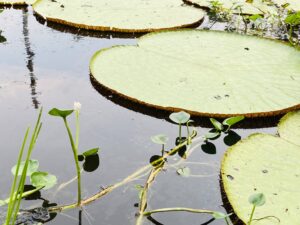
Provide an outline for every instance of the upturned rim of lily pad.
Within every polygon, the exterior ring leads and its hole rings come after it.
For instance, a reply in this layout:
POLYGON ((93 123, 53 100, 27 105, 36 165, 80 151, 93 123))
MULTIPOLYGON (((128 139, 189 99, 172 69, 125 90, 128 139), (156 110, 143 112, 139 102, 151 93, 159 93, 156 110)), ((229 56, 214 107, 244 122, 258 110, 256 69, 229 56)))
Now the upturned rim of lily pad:
MULTIPOLYGON (((175 26, 162 28, 153 28, 131 29, 122 29, 117 27, 109 26, 111 27, 105 26, 97 26, 78 23, 73 22, 62 19, 51 17, 44 16, 38 12, 33 8, 43 0, 36 0, 32 5, 35 15, 40 18, 47 21, 75 28, 78 28, 86 30, 103 31, 111 32, 128 33, 145 33, 157 31, 166 31, 175 30, 183 28, 190 28, 199 26, 203 21, 206 14, 206 12, 202 9, 189 5, 191 4, 187 4, 185 5, 188 7, 194 8, 194 9, 202 11, 203 15, 196 20, 192 22, 175 26)), ((185 4, 183 1, 182 0, 182 4, 185 4)))
MULTIPOLYGON (((143 105, 149 108, 158 109, 168 113, 172 113, 182 111, 189 113, 191 116, 204 117, 208 117, 221 118, 225 119, 229 117, 242 116, 246 118, 252 118, 267 117, 283 115, 289 112, 300 109, 300 103, 289 107, 278 110, 268 111, 263 112, 241 113, 216 113, 200 112, 186 109, 182 108, 172 107, 166 107, 145 102, 131 96, 126 95, 115 90, 99 82, 93 74, 92 71, 92 64, 94 60, 98 55, 115 48, 121 48, 128 47, 128 45, 118 45, 110 47, 101 49, 94 53, 94 54, 90 60, 89 68, 90 70, 90 77, 91 81, 95 87, 102 89, 109 92, 114 95, 140 105, 143 105)), ((146 38, 148 38, 154 35, 166 33, 187 32, 185 31, 198 32, 204 32, 225 33, 229 35, 243 36, 247 36, 249 35, 243 35, 235 33, 228 33, 228 32, 213 30, 215 31, 198 30, 186 28, 174 31, 167 30, 149 33, 138 38, 138 43, 135 45, 138 46, 139 42, 146 38)), ((295 49, 295 50, 300 52, 300 48, 291 47, 289 43, 279 40, 274 39, 255 36, 249 36, 251 38, 261 39, 285 45, 295 49)))

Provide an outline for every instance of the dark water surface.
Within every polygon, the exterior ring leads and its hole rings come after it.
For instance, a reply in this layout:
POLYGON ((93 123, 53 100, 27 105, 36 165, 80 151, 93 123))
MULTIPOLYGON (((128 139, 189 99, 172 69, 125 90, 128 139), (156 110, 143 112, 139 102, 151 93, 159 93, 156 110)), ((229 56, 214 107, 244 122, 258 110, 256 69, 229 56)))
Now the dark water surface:
MULTIPOLYGON (((50 117, 47 113, 52 107, 67 108, 73 108, 73 101, 78 101, 82 104, 81 119, 80 151, 99 146, 101 163, 97 171, 92 173, 83 172, 83 196, 87 197, 99 191, 101 186, 107 186, 120 180, 147 163, 150 157, 155 154, 159 154, 160 147, 150 142, 150 136, 161 133, 167 134, 171 139, 175 139, 177 132, 177 126, 170 123, 164 119, 160 119, 134 111, 116 104, 97 92, 91 84, 88 67, 90 58, 97 50, 115 45, 136 45, 136 39, 116 37, 106 34, 101 37, 89 37, 53 29, 37 21, 30 9, 6 9, 0 16, 0 28, 8 41, 0 45, 0 155, 0 199, 7 198, 12 178, 10 168, 15 164, 20 145, 26 128, 29 124, 33 125, 40 106, 44 106, 43 127, 32 158, 40 160, 40 169, 57 175, 59 184, 66 182, 75 176, 75 168, 66 132, 61 119, 50 117)), ((219 171, 221 159, 227 147, 223 142, 223 137, 215 141, 216 149, 216 154, 208 154, 198 148, 188 161, 201 164, 188 164, 194 175, 211 175, 207 177, 196 176, 188 178, 184 178, 177 175, 175 170, 164 171, 158 178, 150 192, 148 208, 151 209, 180 206, 224 211, 219 182, 219 171)), ((143 184, 145 180, 139 180, 120 188, 94 203, 85 207, 81 223, 77 220, 80 212, 76 209, 58 214, 55 219, 47 223, 53 225, 73 225, 78 224, 91 225, 127 225, 135 223, 135 213, 139 210, 133 206, 138 200, 137 192, 134 187, 135 184, 143 184)), ((211 220, 210 216, 182 213, 154 214, 156 224, 172 225, 199 225, 211 220)), ((42 197, 58 204, 70 203, 76 201, 76 183, 72 183, 56 193, 57 186, 49 191, 42 191, 42 197)), ((254 132, 276 133, 276 128, 266 128, 264 129, 242 129, 234 130, 243 137, 254 132)), ((43 201, 25 201, 23 208, 40 206, 43 201)), ((199 134, 203 135, 209 129, 197 127, 199 134)), ((212 221, 211 225, 222 225, 224 221, 212 221)), ((74 129, 74 118, 70 117, 70 123, 74 129)), ((176 156, 169 161, 174 162, 180 158, 176 156)), ((155 224, 146 219, 145 224, 155 224)), ((173 146, 170 140, 168 148, 173 146)))

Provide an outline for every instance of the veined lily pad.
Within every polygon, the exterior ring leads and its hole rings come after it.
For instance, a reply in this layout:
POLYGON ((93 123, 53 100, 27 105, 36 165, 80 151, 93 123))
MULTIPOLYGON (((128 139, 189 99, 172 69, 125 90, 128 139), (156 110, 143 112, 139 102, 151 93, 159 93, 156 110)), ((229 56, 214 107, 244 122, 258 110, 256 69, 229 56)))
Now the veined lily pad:
POLYGON ((269 116, 283 113, 291 109, 300 108, 300 51, 285 44, 270 40, 256 37, 220 32, 189 30, 184 31, 162 32, 146 35, 139 39, 138 46, 119 46, 98 51, 91 59, 90 68, 93 78, 103 87, 123 97, 142 104, 169 111, 178 111, 182 110, 194 115, 200 115, 216 117, 226 117, 238 115, 244 115, 248 117, 269 116))
POLYGON ((288 9, 296 11, 300 11, 300 1, 298 0, 273 0, 273 2, 280 6, 282 6, 288 4, 290 4, 287 7, 288 9))
POLYGON ((127 1, 121 0, 91 0, 87 1, 77 0, 58 0, 54 1, 50 0, 38 0, 33 6, 36 13, 48 20, 80 28, 107 31, 130 32, 145 32, 157 30, 168 29, 191 26, 200 22, 206 13, 202 10, 186 5, 180 0, 131 0, 127 1))
POLYGON ((278 224, 283 225, 299 224, 299 217, 300 209, 299 205, 300 193, 299 189, 300 181, 300 169, 299 165, 300 151, 300 142, 293 143, 294 135, 300 132, 300 122, 299 118, 300 112, 295 113, 290 113, 281 120, 279 127, 279 132, 281 137, 265 134, 254 134, 245 139, 228 149, 223 159, 221 172, 224 189, 229 201, 237 216, 247 225, 252 208, 248 201, 248 197, 256 193, 264 193, 266 200, 265 204, 255 211, 254 219, 267 218, 260 220, 254 220, 250 225, 274 225, 278 224))
POLYGON ((204 7, 212 9, 215 7, 220 7, 233 13, 240 14, 254 15, 255 14, 264 14, 268 12, 274 12, 275 8, 262 0, 255 0, 251 3, 249 3, 245 0, 219 0, 215 1, 211 0, 183 0, 185 1, 196 5, 200 7, 204 7))

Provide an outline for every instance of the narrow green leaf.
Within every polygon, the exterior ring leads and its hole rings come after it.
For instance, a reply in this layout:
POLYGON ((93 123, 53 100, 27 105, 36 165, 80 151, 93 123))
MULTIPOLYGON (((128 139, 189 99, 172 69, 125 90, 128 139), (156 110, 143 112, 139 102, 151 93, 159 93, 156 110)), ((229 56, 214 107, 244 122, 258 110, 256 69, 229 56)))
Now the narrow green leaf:
POLYGON ((219 136, 220 136, 220 132, 208 132, 208 133, 204 135, 205 139, 213 139, 219 136))
POLYGON ((73 113, 74 110, 62 110, 55 108, 54 108, 49 111, 49 115, 56 116, 60 117, 65 118, 73 113))
POLYGON ((236 117, 231 117, 226 119, 223 121, 223 125, 231 126, 241 121, 246 117, 242 116, 234 116, 236 117))
POLYGON ((49 189, 54 186, 57 182, 57 180, 56 176, 49 174, 46 172, 35 172, 33 173, 32 173, 30 178, 31 182, 32 185, 36 187, 44 187, 44 189, 49 189))
POLYGON ((152 142, 156 143, 157 144, 166 144, 168 140, 168 137, 167 136, 163 134, 158 134, 160 135, 156 135, 151 137, 152 142))
POLYGON ((212 123, 216 130, 217 128, 218 131, 222 131, 224 128, 222 124, 223 123, 221 123, 215 119, 214 118, 210 118, 211 123, 212 123))
POLYGON ((258 194, 254 194, 249 197, 249 203, 255 206, 260 206, 264 205, 266 201, 265 197, 263 193, 256 193, 258 194))
POLYGON ((92 155, 96 155, 98 153, 99 149, 100 148, 95 148, 88 150, 81 154, 85 157, 92 156, 92 155))
MULTIPOLYGON (((39 166, 39 164, 38 160, 37 160, 31 159, 33 160, 29 160, 28 165, 27 171, 26 175, 29 176, 33 173, 37 171, 39 166)), ((19 170, 18 172, 18 176, 21 176, 25 165, 25 161, 22 161, 20 164, 19 170)), ((17 165, 15 165, 11 170, 12 173, 15 177, 17 165)))
POLYGON ((170 114, 169 119, 178 124, 184 124, 188 122, 190 118, 190 114, 187 113, 183 111, 181 111, 179 112, 170 114))

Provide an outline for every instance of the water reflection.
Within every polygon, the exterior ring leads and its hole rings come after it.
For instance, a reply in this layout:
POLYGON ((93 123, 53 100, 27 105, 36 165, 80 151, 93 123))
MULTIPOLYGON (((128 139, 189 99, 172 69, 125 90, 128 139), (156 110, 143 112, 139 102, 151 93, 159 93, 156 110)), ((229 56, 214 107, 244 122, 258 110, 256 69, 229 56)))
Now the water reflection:
POLYGON ((34 64, 33 62, 35 53, 32 51, 29 37, 28 20, 28 11, 27 7, 22 9, 22 16, 23 22, 22 20, 23 27, 23 31, 22 31, 24 39, 26 54, 26 66, 28 70, 30 79, 30 85, 32 102, 35 109, 38 109, 40 104, 37 98, 36 85, 37 87, 37 79, 34 73, 34 64))

